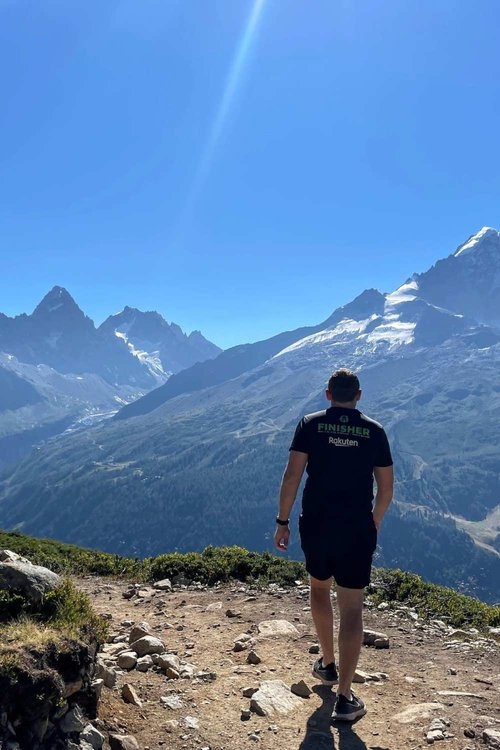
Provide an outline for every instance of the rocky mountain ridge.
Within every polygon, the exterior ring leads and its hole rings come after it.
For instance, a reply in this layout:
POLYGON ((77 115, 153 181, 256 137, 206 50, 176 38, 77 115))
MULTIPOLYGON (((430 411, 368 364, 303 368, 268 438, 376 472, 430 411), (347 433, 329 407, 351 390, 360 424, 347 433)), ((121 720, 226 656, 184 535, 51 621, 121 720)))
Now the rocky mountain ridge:
MULTIPOLYGON (((489 325, 428 300, 425 292, 443 272, 435 267, 417 279, 410 279, 389 295, 371 289, 333 313, 325 324, 278 335, 265 341, 233 348, 211 361, 186 370, 120 413, 116 420, 52 443, 5 477, 0 489, 0 522, 5 526, 122 553, 148 557, 168 549, 199 550, 211 544, 240 546, 261 551, 269 548, 279 483, 293 429, 302 414, 325 408, 324 389, 329 372, 341 365, 359 370, 364 394, 360 407, 385 425, 392 444, 396 468, 395 499, 379 538, 379 564, 412 570, 433 581, 475 593, 491 602, 500 601, 500 517, 498 513, 498 482, 500 463, 495 446, 500 442, 500 389, 496 382, 500 357, 499 331, 493 321, 500 304, 495 268, 500 266, 500 238, 497 231, 481 232, 467 243, 467 250, 448 257, 449 270, 460 264, 461 272, 447 271, 449 289, 457 289, 465 272, 477 271, 485 299, 489 288, 489 325)), ((294 532, 289 550, 292 557, 301 558, 298 539, 294 532)))
POLYGON ((63 287, 54 287, 39 304, 31 315, 24 314, 11 318, 0 314, 0 384, 2 388, 0 399, 0 467, 16 462, 34 446, 69 429, 78 429, 113 414, 123 405, 131 402, 167 380, 170 374, 201 359, 215 356, 221 351, 196 331, 187 337, 176 324, 169 325, 160 315, 126 308, 131 330, 126 335, 119 330, 125 316, 112 316, 98 328, 82 311, 68 292, 63 287), (156 328, 154 340, 148 342, 139 336, 150 318, 155 321, 156 328), (133 313, 134 325, 129 321, 133 313))

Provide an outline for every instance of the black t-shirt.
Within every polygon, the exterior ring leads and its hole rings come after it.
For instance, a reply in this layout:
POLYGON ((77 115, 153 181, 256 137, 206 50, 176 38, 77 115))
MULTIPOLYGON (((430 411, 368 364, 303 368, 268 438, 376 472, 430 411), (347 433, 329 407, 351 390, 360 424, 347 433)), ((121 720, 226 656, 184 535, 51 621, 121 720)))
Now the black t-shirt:
POLYGON ((373 468, 391 466, 393 462, 387 437, 382 426, 357 410, 335 406, 303 417, 296 429, 290 449, 308 454, 307 477, 302 500, 302 511, 304 516, 350 517, 361 514, 371 513, 373 497, 373 468))

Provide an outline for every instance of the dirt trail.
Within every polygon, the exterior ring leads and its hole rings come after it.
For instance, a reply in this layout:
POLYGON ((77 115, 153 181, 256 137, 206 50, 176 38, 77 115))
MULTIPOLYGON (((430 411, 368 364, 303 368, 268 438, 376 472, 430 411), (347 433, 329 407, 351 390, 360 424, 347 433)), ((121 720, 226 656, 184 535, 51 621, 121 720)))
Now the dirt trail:
POLYGON ((288 750, 394 750, 428 747, 426 735, 434 718, 444 718, 449 722, 447 738, 437 743, 445 750, 485 749, 484 728, 500 729, 500 645, 473 633, 466 641, 460 634, 452 636, 437 625, 428 627, 412 619, 408 612, 393 613, 368 607, 365 612, 365 627, 385 632, 390 638, 390 649, 363 648, 359 667, 366 672, 386 672, 387 680, 354 686, 367 705, 368 714, 351 727, 334 726, 331 721, 335 692, 318 684, 311 674, 311 666, 316 657, 308 652, 311 645, 317 643, 305 591, 256 591, 247 586, 232 586, 203 590, 182 589, 167 593, 144 587, 144 597, 127 600, 121 595, 129 588, 126 583, 86 577, 76 582, 90 594, 97 612, 111 616, 111 634, 128 633, 131 626, 120 626, 125 621, 147 621, 156 635, 183 660, 217 674, 215 681, 169 679, 155 670, 142 673, 135 670, 120 675, 119 688, 125 681, 133 685, 143 703, 141 708, 123 702, 120 689, 104 689, 99 717, 101 726, 111 731, 122 730, 135 736, 141 749, 232 750, 254 746, 266 750, 284 747, 288 750), (270 679, 282 679, 287 685, 304 680, 314 692, 308 699, 302 699, 297 709, 285 715, 262 717, 253 713, 248 721, 241 720, 241 711, 250 707, 250 699, 242 696, 242 690, 270 679), (263 637, 256 632, 259 621, 285 618, 296 627, 300 635, 263 637), (246 663, 248 651, 233 652, 234 640, 246 631, 255 638, 255 650, 263 661, 255 666, 246 663), (404 724, 394 716, 413 705, 440 702, 443 708, 430 709, 426 717, 420 716, 404 724), (178 695, 183 705, 170 710, 161 704, 160 697, 178 695), (440 695, 438 691, 458 691, 474 695, 440 695))

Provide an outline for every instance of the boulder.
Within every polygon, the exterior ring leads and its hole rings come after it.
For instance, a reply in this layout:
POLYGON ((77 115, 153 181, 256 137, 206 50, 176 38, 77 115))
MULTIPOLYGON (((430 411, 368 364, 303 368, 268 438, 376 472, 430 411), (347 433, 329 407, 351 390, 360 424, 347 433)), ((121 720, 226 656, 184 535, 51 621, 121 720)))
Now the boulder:
POLYGON ((140 638, 131 644, 130 648, 140 657, 150 654, 161 654, 166 650, 165 646, 161 640, 153 636, 145 636, 140 638))
POLYGON ((19 555, 11 550, 4 549, 0 551, 0 562, 20 562, 28 564, 32 564, 30 560, 19 555))
POLYGON ((21 591, 33 604, 40 604, 45 594, 61 586, 63 582, 60 576, 45 567, 34 565, 28 562, 15 561, 11 562, 0 562, 0 589, 12 589, 21 591))

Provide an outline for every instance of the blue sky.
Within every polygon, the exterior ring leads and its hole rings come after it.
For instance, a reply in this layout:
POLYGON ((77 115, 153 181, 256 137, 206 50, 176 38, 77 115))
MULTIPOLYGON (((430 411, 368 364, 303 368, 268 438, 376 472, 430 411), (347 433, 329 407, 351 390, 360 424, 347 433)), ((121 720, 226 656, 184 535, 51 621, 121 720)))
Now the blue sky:
POLYGON ((0 73, 2 97, 0 120, 0 311, 10 315, 31 311, 52 285, 64 285, 96 323, 127 305, 156 310, 188 332, 197 328, 222 347, 255 340, 298 326, 318 323, 367 287, 390 291, 416 271, 423 271, 484 225, 500 228, 500 57, 498 50, 500 2, 492 0, 463 3, 453 0, 135 0, 0 0, 0 73))

